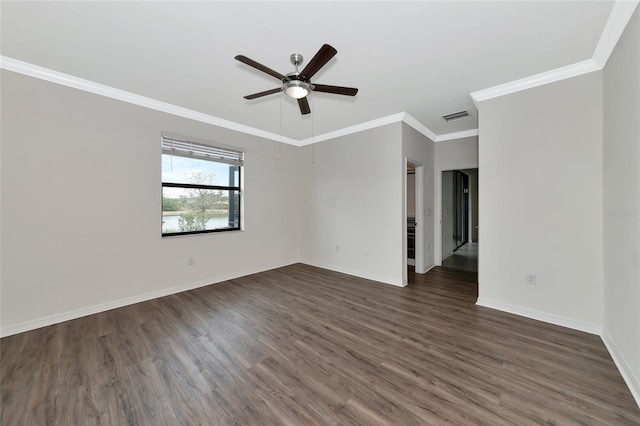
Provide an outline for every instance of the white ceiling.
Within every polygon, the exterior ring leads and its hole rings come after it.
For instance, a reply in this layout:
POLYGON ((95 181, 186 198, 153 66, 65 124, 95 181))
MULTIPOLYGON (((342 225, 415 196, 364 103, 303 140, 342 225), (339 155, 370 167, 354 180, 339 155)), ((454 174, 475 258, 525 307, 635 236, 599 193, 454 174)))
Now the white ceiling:
POLYGON ((1 55, 263 130, 300 140, 405 111, 438 136, 477 128, 477 113, 469 93, 592 58, 614 3, 609 1, 458 2, 118 2, 1 2, 1 55), (289 60, 290 53, 301 53, 308 62, 324 42, 333 45, 339 52, 312 80, 317 83, 357 87, 361 90, 355 98, 319 93, 312 94, 310 115, 302 117, 294 100, 279 94, 247 102, 242 96, 277 87, 279 81, 233 59, 240 53, 284 74, 293 70, 289 60), (467 109, 472 117, 447 123, 440 116, 467 109))

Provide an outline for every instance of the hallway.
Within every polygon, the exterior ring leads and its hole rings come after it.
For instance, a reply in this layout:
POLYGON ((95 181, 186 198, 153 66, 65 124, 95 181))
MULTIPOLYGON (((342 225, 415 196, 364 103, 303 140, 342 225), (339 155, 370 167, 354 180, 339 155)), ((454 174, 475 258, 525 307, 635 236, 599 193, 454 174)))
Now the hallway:
POLYGON ((462 246, 450 256, 442 262, 442 267, 449 269, 453 269, 461 271, 473 272, 477 273, 478 269, 478 242, 468 242, 462 246))

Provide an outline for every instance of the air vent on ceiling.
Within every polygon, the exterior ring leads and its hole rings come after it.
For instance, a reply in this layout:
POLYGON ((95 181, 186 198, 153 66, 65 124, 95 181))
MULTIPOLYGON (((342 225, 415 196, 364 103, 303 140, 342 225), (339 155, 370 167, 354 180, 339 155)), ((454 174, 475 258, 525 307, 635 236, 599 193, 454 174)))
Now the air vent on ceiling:
POLYGON ((443 116, 443 117, 446 121, 450 121, 463 118, 469 116, 469 113, 465 110, 466 111, 462 111, 446 115, 443 116))

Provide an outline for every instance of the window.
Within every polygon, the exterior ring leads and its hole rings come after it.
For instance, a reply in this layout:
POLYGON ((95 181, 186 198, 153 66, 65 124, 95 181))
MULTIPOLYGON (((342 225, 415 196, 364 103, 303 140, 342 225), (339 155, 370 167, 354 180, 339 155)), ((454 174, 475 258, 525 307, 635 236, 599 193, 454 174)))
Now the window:
POLYGON ((204 144, 182 140, 173 137, 162 136, 162 236, 180 235, 237 230, 241 230, 241 180, 244 155, 243 151, 211 146, 204 144))

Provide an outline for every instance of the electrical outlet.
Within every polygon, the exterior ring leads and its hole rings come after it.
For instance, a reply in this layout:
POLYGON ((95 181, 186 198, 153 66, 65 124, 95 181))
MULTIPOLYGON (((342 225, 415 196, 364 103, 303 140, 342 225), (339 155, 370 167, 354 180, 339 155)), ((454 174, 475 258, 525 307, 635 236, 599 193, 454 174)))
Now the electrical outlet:
POLYGON ((536 285, 536 274, 534 273, 526 273, 525 276, 526 283, 530 285, 536 285))
POLYGON ((189 258, 188 256, 187 263, 190 267, 191 266, 195 265, 195 257, 191 256, 189 258))
POLYGON ((364 250, 364 257, 367 257, 368 253, 367 254, 367 250, 364 250))
POLYGON ((337 244, 335 248, 336 252, 339 252, 340 250, 340 246, 338 245, 337 244))

